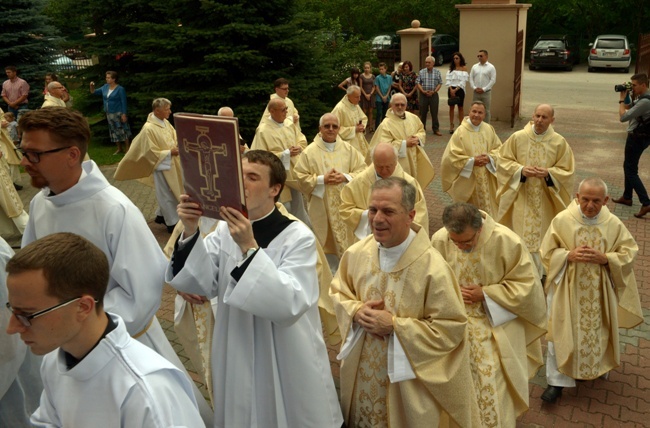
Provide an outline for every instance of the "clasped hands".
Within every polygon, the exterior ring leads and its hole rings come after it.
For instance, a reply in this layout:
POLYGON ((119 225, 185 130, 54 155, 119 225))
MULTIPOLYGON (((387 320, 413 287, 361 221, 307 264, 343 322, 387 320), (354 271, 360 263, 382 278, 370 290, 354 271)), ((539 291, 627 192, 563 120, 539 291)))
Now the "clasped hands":
POLYGON ((568 257, 568 262, 589 263, 604 265, 608 264, 607 256, 603 253, 597 250, 586 245, 584 245, 575 248, 569 252, 568 257))
POLYGON ((461 295, 463 299, 464 304, 468 304, 467 305, 480 302, 486 300, 481 285, 473 284, 469 284, 461 286, 461 295))
POLYGON ((475 156, 474 159, 474 166, 481 167, 483 167, 490 163, 490 157, 486 154, 480 154, 482 155, 475 156))
POLYGON ((291 157, 296 156, 301 154, 302 150, 303 149, 299 146, 291 146, 289 149, 291 157))
POLYGON ((532 177, 533 178, 538 178, 545 179, 549 174, 548 169, 546 168, 535 166, 524 166, 522 170, 522 175, 528 178, 532 177))
POLYGON ((331 170, 324 175, 324 184, 329 185, 334 185, 342 183, 347 181, 347 179, 344 174, 340 173, 333 168, 331 170))
POLYGON ((384 304, 383 300, 372 300, 364 303, 362 307, 355 313, 353 320, 363 328, 368 333, 377 338, 383 339, 386 336, 390 335, 393 331, 392 313, 384 309, 384 304))

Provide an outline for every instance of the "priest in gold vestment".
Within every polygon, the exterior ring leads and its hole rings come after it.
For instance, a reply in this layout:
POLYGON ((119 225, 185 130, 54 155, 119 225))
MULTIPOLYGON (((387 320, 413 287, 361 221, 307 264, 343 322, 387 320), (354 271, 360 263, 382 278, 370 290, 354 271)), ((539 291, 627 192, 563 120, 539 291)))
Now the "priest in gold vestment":
POLYGON ((451 270, 438 251, 432 248, 426 230, 413 222, 416 189, 401 178, 393 177, 374 183, 370 200, 370 219, 374 234, 350 247, 343 257, 331 288, 331 294, 344 343, 337 358, 341 360, 341 402, 347 427, 407 427, 411 428, 447 426, 479 427, 478 406, 474 398, 468 346, 465 339, 466 317, 457 283, 451 270))
POLYGON ((481 427, 514 427, 518 416, 528 410, 529 402, 528 380, 536 374, 538 368, 543 364, 539 338, 545 333, 546 309, 543 291, 529 252, 520 237, 506 227, 497 223, 486 213, 467 203, 456 203, 445 208, 443 215, 443 227, 432 236, 432 244, 449 264, 459 283, 468 318, 467 334, 475 397, 480 409, 481 427))
POLYGON ((414 222, 420 225, 428 232, 429 226, 428 211, 423 192, 418 182, 411 176, 404 172, 398 161, 397 149, 388 143, 379 143, 373 150, 371 155, 372 163, 351 182, 347 183, 341 192, 340 216, 350 230, 354 232, 353 243, 363 239, 371 233, 370 225, 368 221, 368 206, 370 198, 370 189, 375 182, 383 178, 394 177, 402 178, 416 188, 415 213, 414 222))
POLYGON ((524 241, 533 258, 540 275, 544 276, 539 252, 541 242, 552 219, 569 204, 573 193, 575 165, 573 153, 567 141, 553 130, 554 110, 550 105, 542 104, 535 109, 532 120, 521 130, 514 133, 500 148, 497 170, 499 210, 495 220, 516 232, 524 241))
POLYGON ((398 150, 399 162, 405 172, 414 177, 424 190, 434 178, 434 169, 428 156, 423 148, 426 140, 426 134, 423 125, 418 116, 406 111, 406 97, 402 94, 395 94, 391 100, 391 107, 388 111, 385 118, 377 129, 371 141, 370 148, 371 150, 380 143, 385 142, 392 144, 398 150))
POLYGON ((164 98, 156 98, 152 104, 152 111, 139 134, 134 138, 128 151, 120 162, 115 173, 115 179, 119 180, 142 179, 147 184, 151 184, 151 177, 153 177, 153 183, 156 193, 156 197, 163 219, 159 222, 164 222, 170 234, 178 221, 176 207, 183 189, 183 182, 182 171, 179 157, 177 137, 175 129, 168 120, 171 113, 171 102, 164 98))
POLYGON ((319 127, 320 132, 315 137, 313 142, 304 151, 300 157, 294 169, 295 176, 301 190, 308 200, 308 211, 315 236, 323 248, 332 272, 336 272, 341 256, 353 241, 353 233, 342 220, 339 209, 342 188, 367 167, 364 160, 359 152, 339 138, 339 120, 333 113, 327 113, 320 118, 319 127))
MULTIPOLYGON (((290 88, 289 87, 289 80, 283 78, 279 78, 274 81, 274 93, 270 95, 270 100, 278 98, 284 100, 287 108, 287 115, 286 119, 293 123, 300 132, 301 129, 299 119, 299 113, 292 100, 288 96, 290 88)), ((258 126, 264 122, 265 118, 269 116, 268 103, 258 126)))
POLYGON ((498 151, 502 144, 493 127, 484 121, 486 112, 484 103, 476 101, 471 104, 469 115, 462 122, 449 141, 443 154, 441 162, 441 170, 442 190, 448 193, 455 202, 469 202, 492 216, 496 216, 498 209, 498 205, 496 197, 497 185, 496 170, 498 151))
POLYGON ((282 162, 288 175, 280 197, 280 202, 284 204, 288 211, 308 226, 312 227, 304 205, 303 198, 294 175, 293 170, 302 152, 307 146, 307 141, 305 137, 295 125, 287 116, 288 108, 283 97, 271 98, 267 108, 269 112, 257 129, 251 146, 251 150, 263 150, 273 152, 282 162))
POLYGON ((346 94, 331 112, 338 118, 340 126, 339 137, 346 142, 359 151, 365 160, 368 156, 369 150, 369 145, 365 137, 365 129, 367 125, 368 118, 359 105, 361 97, 361 90, 359 86, 351 85, 346 88, 346 94))
POLYGON ((611 213, 605 204, 609 199, 606 185, 600 178, 587 178, 581 183, 575 200, 553 220, 542 243, 541 250, 544 265, 548 272, 546 287, 549 316, 548 324, 547 381, 549 386, 542 396, 543 400, 554 403, 564 387, 575 387, 575 379, 588 380, 602 376, 620 365, 619 328, 633 328, 644 321, 633 266, 638 250, 635 240, 620 219, 611 213))

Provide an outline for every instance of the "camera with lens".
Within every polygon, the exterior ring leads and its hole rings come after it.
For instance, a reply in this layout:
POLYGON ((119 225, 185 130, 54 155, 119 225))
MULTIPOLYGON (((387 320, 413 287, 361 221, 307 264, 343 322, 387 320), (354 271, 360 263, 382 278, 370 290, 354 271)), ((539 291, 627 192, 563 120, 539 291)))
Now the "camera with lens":
POLYGON ((632 86, 631 82, 625 82, 627 83, 615 85, 614 89, 616 93, 617 92, 625 92, 630 91, 632 90, 632 86))

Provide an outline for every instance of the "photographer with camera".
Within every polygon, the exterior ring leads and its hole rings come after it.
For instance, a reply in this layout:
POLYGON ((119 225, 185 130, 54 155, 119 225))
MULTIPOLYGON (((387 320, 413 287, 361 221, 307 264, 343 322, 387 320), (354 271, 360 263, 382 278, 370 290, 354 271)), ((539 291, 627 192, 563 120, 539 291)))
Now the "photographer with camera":
POLYGON ((616 85, 615 90, 620 93, 619 108, 620 122, 629 121, 625 149, 624 166, 625 182, 623 196, 612 201, 629 206, 633 205, 632 194, 634 189, 642 205, 639 212, 633 215, 639 219, 650 212, 650 198, 638 174, 638 166, 642 153, 650 144, 650 92, 648 88, 648 76, 644 73, 633 75, 629 84, 621 85, 616 85), (632 100, 631 104, 626 103, 626 97, 630 93, 632 100))

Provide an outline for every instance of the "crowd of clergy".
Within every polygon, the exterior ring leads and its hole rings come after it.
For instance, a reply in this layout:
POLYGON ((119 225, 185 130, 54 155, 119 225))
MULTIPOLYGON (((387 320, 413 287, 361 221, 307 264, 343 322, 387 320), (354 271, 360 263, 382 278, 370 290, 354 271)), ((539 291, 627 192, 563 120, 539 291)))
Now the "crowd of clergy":
MULTIPOLYGON (((0 316, 0 426, 93 426, 336 427, 515 427, 517 418, 529 409, 529 380, 545 363, 548 386, 541 399, 553 403, 578 380, 604 378, 621 363, 617 328, 633 328, 643 321, 633 264, 639 246, 622 222, 607 209, 608 186, 598 177, 584 179, 575 190, 575 161, 569 142, 553 130, 554 109, 545 103, 536 107, 531 122, 502 142, 486 119, 486 106, 477 100, 450 139, 440 161, 442 188, 454 201, 443 210, 442 227, 431 235, 424 190, 434 180, 434 165, 425 151, 426 133, 419 117, 407 111, 407 97, 395 93, 385 118, 367 141, 367 118, 360 106, 361 88, 350 84, 340 102, 319 118, 319 130, 310 144, 301 129, 299 111, 289 97, 289 80, 277 80, 250 147, 242 147, 242 170, 249 217, 232 208, 221 207, 222 221, 204 217, 200 206, 183 192, 177 136, 169 120, 172 102, 161 97, 153 101, 151 115, 114 174, 117 180, 144 179, 154 186, 159 206, 156 221, 165 224, 172 236, 162 251, 135 205, 107 181, 92 160, 84 160, 90 135, 85 118, 70 109, 55 107, 25 113, 21 119, 23 165, 40 191, 31 203, 21 248, 13 259, 11 248, 0 246, 2 273, 0 293, 9 310, 0 316), (207 399, 197 389, 164 334, 156 317, 164 282, 177 289, 174 321, 179 340, 207 389, 207 399), (57 262, 84 265, 84 256, 102 272, 98 279, 67 274, 72 284, 58 292, 57 262), (326 348, 337 349, 340 363, 340 392, 337 396, 326 348), (542 337, 548 342, 545 362, 542 351, 542 337), (89 281, 100 285, 86 290, 89 281)), ((12 179, 0 166, 3 188, 12 179)), ((225 107, 219 115, 235 115, 225 107)))

